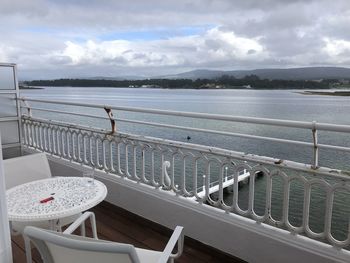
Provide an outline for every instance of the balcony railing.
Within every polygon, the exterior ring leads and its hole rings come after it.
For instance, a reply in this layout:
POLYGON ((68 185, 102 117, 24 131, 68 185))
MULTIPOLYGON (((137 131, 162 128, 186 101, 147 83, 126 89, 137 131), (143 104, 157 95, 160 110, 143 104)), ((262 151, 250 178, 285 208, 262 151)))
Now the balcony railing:
POLYGON ((350 133, 350 126, 266 119, 240 117, 194 113, 188 113, 146 109, 104 106, 88 104, 27 99, 26 101, 63 105, 98 108, 105 108, 111 121, 111 130, 107 130, 31 116, 33 110, 64 114, 72 114, 94 118, 101 118, 101 116, 83 113, 77 113, 54 109, 35 107, 30 107, 27 102, 22 105, 22 123, 23 145, 31 148, 98 169, 167 191, 172 191, 181 196, 194 199, 201 203, 206 203, 224 210, 228 213, 234 213, 296 233, 315 239, 327 242, 337 247, 346 248, 350 243, 348 204, 347 198, 350 193, 350 178, 347 172, 331 168, 320 167, 318 163, 319 149, 331 149, 350 153, 350 148, 342 146, 319 144, 317 130, 350 133), (242 153, 220 148, 164 139, 116 132, 115 121, 122 121, 146 125, 176 129, 181 129, 234 136, 311 147, 313 151, 313 163, 309 164, 242 153), (174 116, 241 122, 297 128, 310 130, 314 141, 306 142, 242 134, 150 122, 114 118, 110 110, 117 110, 174 116), (249 173, 249 180, 241 187, 239 176, 249 173), (211 194, 210 189, 217 186, 217 192, 211 194), (316 226, 313 222, 316 218, 322 218, 316 226), (232 184, 227 186, 226 181, 233 178, 232 184), (317 202, 317 212, 313 206, 317 202))

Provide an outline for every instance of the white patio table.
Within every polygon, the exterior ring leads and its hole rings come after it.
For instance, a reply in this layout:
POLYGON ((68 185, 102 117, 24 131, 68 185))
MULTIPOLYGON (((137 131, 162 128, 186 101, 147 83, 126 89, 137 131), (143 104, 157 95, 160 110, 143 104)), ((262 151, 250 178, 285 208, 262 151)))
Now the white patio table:
POLYGON ((8 209, 8 217, 10 221, 26 222, 50 220, 52 230, 55 230, 55 223, 61 218, 72 216, 87 210, 95 206, 99 203, 104 200, 107 194, 107 187, 101 182, 92 178, 78 177, 53 177, 51 178, 34 181, 20 185, 7 190, 6 193, 8 209))

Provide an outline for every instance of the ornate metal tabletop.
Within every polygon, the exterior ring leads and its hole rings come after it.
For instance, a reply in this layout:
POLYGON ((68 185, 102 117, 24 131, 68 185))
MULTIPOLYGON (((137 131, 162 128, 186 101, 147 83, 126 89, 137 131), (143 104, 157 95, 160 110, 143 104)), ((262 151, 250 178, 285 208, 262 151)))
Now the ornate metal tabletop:
POLYGON ((33 221, 52 220, 74 215, 87 210, 95 206, 99 203, 104 200, 107 194, 107 187, 101 182, 90 178, 78 177, 54 177, 47 179, 39 180, 16 186, 6 191, 8 210, 8 216, 10 221, 33 221))

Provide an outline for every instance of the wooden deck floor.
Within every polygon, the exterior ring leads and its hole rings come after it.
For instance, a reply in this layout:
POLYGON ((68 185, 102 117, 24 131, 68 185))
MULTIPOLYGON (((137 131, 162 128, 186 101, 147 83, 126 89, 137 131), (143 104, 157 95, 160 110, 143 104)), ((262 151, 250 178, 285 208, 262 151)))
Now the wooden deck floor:
MULTIPOLYGON (((104 202, 91 210, 95 213, 97 221, 97 227, 99 238, 107 240, 132 244, 137 247, 158 250, 163 250, 172 232, 172 231, 164 227, 142 218, 125 210, 112 205, 106 202, 104 202)), ((211 262, 224 263, 229 262, 233 263, 238 262, 240 263, 244 261, 230 256, 187 237, 186 236, 184 246, 184 252, 180 258, 175 262, 188 263, 211 262)), ((24 243, 21 236, 12 237, 12 243, 14 263, 25 263, 25 258, 24 243)), ((38 263, 42 262, 39 254, 34 248, 33 253, 33 262, 38 263)))

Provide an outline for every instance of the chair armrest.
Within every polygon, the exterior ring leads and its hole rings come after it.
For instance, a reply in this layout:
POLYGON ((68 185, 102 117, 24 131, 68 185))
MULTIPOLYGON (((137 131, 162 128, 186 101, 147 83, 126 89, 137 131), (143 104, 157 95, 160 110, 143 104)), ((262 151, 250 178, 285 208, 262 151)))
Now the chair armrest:
POLYGON ((96 221, 95 216, 93 212, 85 212, 70 225, 63 233, 66 234, 71 234, 79 227, 83 224, 85 224, 86 219, 90 219, 90 223, 91 223, 93 237, 94 239, 98 239, 96 225, 96 221))
POLYGON ((177 226, 174 231, 165 248, 163 251, 161 258, 159 259, 157 263, 164 263, 168 262, 169 258, 176 258, 180 257, 183 251, 184 236, 183 231, 183 227, 179 226, 177 226), (176 254, 172 254, 173 249, 174 249, 177 243, 177 252, 176 254))

